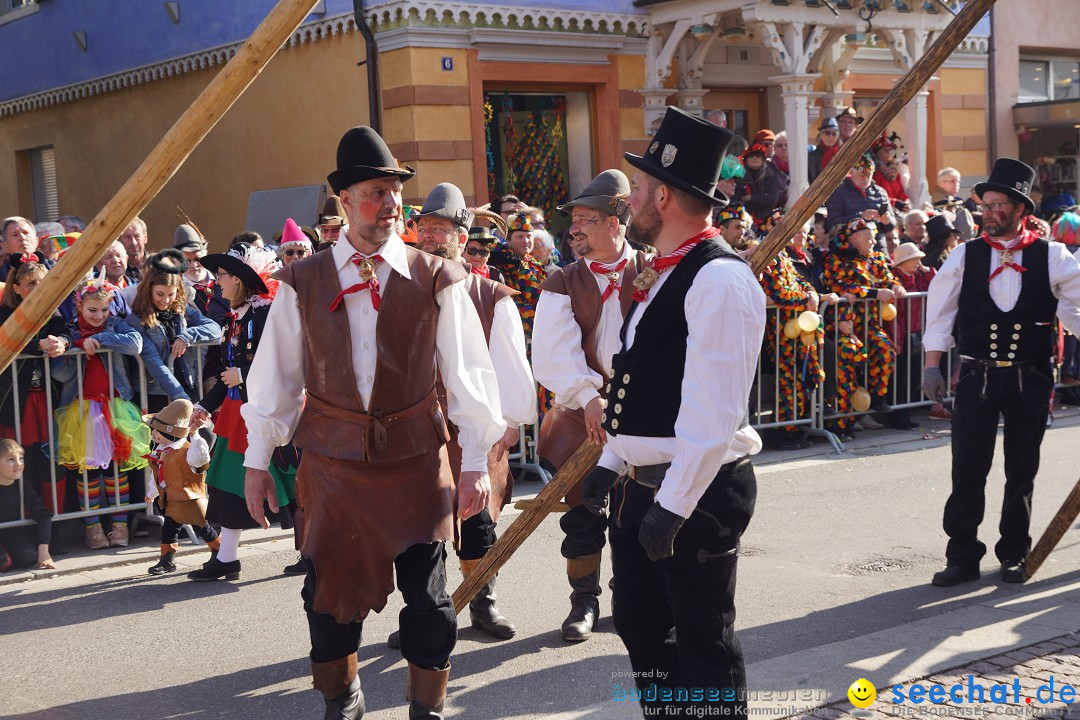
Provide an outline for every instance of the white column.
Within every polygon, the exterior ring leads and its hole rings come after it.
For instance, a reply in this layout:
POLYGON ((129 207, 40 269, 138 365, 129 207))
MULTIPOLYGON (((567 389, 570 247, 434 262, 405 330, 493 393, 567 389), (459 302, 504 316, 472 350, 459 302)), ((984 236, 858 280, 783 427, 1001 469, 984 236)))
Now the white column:
POLYGON ((645 125, 643 137, 651 137, 659 126, 667 108, 667 98, 674 93, 675 89, 663 88, 654 89, 646 88, 637 91, 645 99, 644 116, 645 125))
POLYGON ((810 104, 817 94, 813 92, 813 85, 818 75, 802 74, 792 74, 770 77, 769 80, 780 85, 784 108, 785 129, 789 139, 789 157, 790 183, 788 195, 788 208, 808 189, 808 156, 806 147, 808 140, 810 123, 809 112, 810 104))
POLYGON ((908 165, 910 172, 910 180, 908 191, 913 208, 919 208, 931 199, 927 176, 927 135, 928 131, 927 108, 928 92, 924 90, 919 92, 905 108, 905 135, 904 142, 908 157, 908 165))
POLYGON ((710 90, 698 88, 685 88, 678 90, 674 93, 678 107, 688 113, 697 117, 703 117, 703 98, 710 90))

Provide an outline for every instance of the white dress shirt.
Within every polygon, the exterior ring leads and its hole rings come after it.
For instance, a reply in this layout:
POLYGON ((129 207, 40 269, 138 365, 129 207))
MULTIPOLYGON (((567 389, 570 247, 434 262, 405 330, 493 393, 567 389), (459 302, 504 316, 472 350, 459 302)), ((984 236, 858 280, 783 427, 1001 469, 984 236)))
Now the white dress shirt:
MULTIPOLYGON (((664 438, 609 434, 599 465, 623 474, 629 466, 671 463, 655 499, 662 507, 685 518, 690 516, 722 465, 761 450, 761 439, 752 427, 740 427, 746 414, 764 331, 767 299, 748 265, 729 259, 714 259, 701 268, 685 298, 684 307, 689 330, 680 409, 675 425, 675 438, 664 438)), ((644 303, 640 303, 628 324, 626 342, 629 348, 635 341, 637 324, 670 275, 670 271, 661 274, 644 303)))
POLYGON ((538 414, 537 393, 532 372, 527 358, 524 332, 520 314, 512 298, 508 296, 496 302, 489 346, 491 361, 496 373, 502 415, 508 429, 536 423, 538 414))
MULTIPOLYGON (((495 374, 478 315, 462 281, 439 292, 435 299, 440 309, 436 329, 437 360, 448 395, 448 418, 457 425, 463 454, 461 471, 487 471, 487 452, 505 431, 495 374)), ((280 284, 246 382, 249 400, 240 409, 248 429, 248 449, 245 455, 245 467, 266 470, 274 448, 290 442, 304 406, 305 350, 304 331, 295 290, 286 283, 280 284)), ((345 296, 343 306, 348 318, 355 381, 364 406, 369 407, 377 364, 376 324, 379 317, 367 290, 345 296)), ((374 270, 381 289, 386 289, 392 269, 410 281, 405 243, 395 234, 378 250, 383 261, 374 270)), ((346 226, 342 227, 342 240, 331 249, 341 289, 359 283, 358 267, 349 260, 356 251, 346 238, 346 226)), ((339 352, 342 347, 330 347, 326 352, 339 352)))
MULTIPOLYGON (((555 395, 555 403, 569 409, 583 408, 594 399, 598 398, 605 379, 588 367, 582 344, 582 332, 573 314, 569 295, 552 292, 542 292, 536 307, 533 334, 533 370, 538 382, 555 395)), ((596 333, 596 357, 609 378, 612 372, 612 358, 621 348, 619 333, 623 321, 618 291, 603 302, 600 321, 596 333)), ((612 268, 625 259, 628 267, 637 252, 626 242, 619 259, 608 265, 612 268)), ((609 285, 608 275, 593 273, 601 294, 609 285)), ((590 264, 584 258, 575 262, 590 264)))
MULTIPOLYGON (((925 351, 949 351, 955 344, 953 335, 964 272, 966 243, 953 249, 930 284, 927 301, 927 320, 923 342, 925 351)), ((1052 294, 1060 300, 1057 315, 1068 330, 1074 334, 1080 334, 1080 264, 1065 245, 1051 241, 1048 253, 1049 277, 1052 294)), ((1020 295, 1023 273, 1007 267, 989 282, 989 293, 996 306, 1005 313, 1014 309, 1020 295)), ((991 247, 990 274, 1001 266, 1000 251, 991 247)), ((1023 266, 1023 250, 1013 251, 1013 263, 1023 266)), ((1011 247, 1020 239, 1016 239, 1005 247, 1011 247)))

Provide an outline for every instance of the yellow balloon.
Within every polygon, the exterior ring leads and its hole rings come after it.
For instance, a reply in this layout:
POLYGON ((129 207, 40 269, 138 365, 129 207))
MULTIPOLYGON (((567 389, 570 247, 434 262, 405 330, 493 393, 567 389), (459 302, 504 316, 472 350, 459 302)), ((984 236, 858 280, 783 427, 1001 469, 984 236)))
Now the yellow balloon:
POLYGON ((858 412, 864 412, 870 409, 871 403, 871 397, 868 391, 864 388, 860 386, 854 392, 851 399, 853 409, 858 412))
POLYGON ((802 345, 807 346, 812 346, 816 344, 817 340, 816 332, 803 332, 800 337, 802 345))
POLYGON ((881 305, 881 318, 885 321, 892 321, 897 316, 897 310, 894 304, 883 302, 881 305))
POLYGON ((786 322, 783 329, 784 336, 788 339, 794 339, 800 335, 800 325, 797 318, 792 318, 786 322))
POLYGON ((800 329, 804 332, 811 332, 817 330, 820 323, 820 316, 815 312, 807 310, 800 314, 798 318, 798 322, 800 329))

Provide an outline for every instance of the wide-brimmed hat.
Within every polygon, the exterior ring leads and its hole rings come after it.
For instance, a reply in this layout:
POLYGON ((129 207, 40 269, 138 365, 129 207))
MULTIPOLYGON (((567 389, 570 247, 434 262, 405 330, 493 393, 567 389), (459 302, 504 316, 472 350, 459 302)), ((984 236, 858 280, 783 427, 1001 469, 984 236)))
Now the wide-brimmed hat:
POLYGON ((716 188, 725 154, 735 134, 702 119, 695 117, 676 107, 668 107, 661 123, 644 155, 640 156, 630 153, 624 153, 625 160, 634 167, 673 187, 714 205, 727 205, 728 197, 716 188))
POLYGON ((925 257, 925 253, 922 252, 914 242, 904 242, 897 246, 892 255, 891 264, 897 266, 905 262, 914 258, 920 258, 925 257))
POLYGON ((205 240, 193 226, 185 223, 178 226, 174 232, 173 248, 183 252, 196 252, 205 250, 206 246, 205 240))
POLYGON ((336 223, 340 225, 345 223, 346 219, 345 211, 340 199, 337 195, 330 195, 326 200, 318 219, 318 224, 332 224, 336 223))
POLYGON ((1029 196, 1036 179, 1036 171, 1030 166, 1016 159, 1010 158, 999 158, 995 163, 987 180, 974 186, 974 192, 981 198, 986 191, 995 191, 1003 193, 1023 203, 1027 209, 1029 214, 1035 212, 1035 203, 1029 196))
POLYGON ((838 122, 840 118, 848 117, 856 121, 856 123, 860 124, 864 122, 864 118, 858 115, 856 109, 849 107, 842 109, 835 118, 838 122))
POLYGON ((241 279, 248 290, 264 296, 271 291, 264 279, 283 266, 274 252, 268 248, 262 248, 241 242, 235 245, 226 253, 210 254, 200 259, 200 263, 213 273, 221 269, 241 279))
POLYGON ((569 214, 574 207, 587 207, 618 218, 621 224, 626 224, 630 216, 627 198, 631 190, 629 181, 624 173, 616 169, 606 170, 594 177, 574 199, 555 208, 564 214, 569 214))
POLYGON ((142 422, 151 428, 174 437, 186 437, 190 430, 190 423, 194 410, 193 404, 188 399, 180 398, 172 402, 156 414, 142 415, 142 422))
POLYGON ((937 239, 945 237, 952 233, 960 233, 952 222, 943 214, 938 214, 928 219, 925 224, 926 233, 929 239, 937 239))
POLYGON ((427 196, 420 212, 416 216, 417 220, 427 217, 446 219, 462 229, 468 231, 473 219, 473 215, 467 208, 462 191, 455 185, 444 182, 435 186, 427 196))
POLYGON ((356 183, 383 177, 395 177, 404 182, 415 176, 415 170, 408 166, 400 167, 382 137, 368 126, 358 126, 347 131, 339 142, 336 155, 337 169, 328 176, 328 181, 336 195, 356 183))

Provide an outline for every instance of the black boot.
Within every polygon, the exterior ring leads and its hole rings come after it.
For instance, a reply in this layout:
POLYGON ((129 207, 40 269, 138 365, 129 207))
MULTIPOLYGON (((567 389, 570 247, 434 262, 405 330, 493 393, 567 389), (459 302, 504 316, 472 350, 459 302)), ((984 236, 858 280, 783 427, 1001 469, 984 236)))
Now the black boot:
POLYGON ((567 559, 567 570, 569 583, 572 589, 570 613, 562 624, 561 633, 564 640, 571 642, 578 642, 586 640, 590 637, 599 617, 599 596, 601 592, 599 573, 600 569, 600 552, 591 555, 567 559))
POLYGON ((405 700, 409 702, 409 720, 443 720, 444 703, 450 667, 440 670, 425 670, 409 662, 408 667, 408 675, 405 700))
POLYGON ((326 663, 312 663, 313 685, 323 695, 325 703, 324 720, 359 720, 365 714, 365 701, 357 671, 357 661, 355 652, 345 657, 326 663))
POLYGON ((161 556, 159 562, 148 569, 148 573, 152 575, 159 575, 174 572, 177 570, 174 560, 175 554, 178 546, 175 542, 170 544, 161 544, 161 556))
POLYGON ((296 562, 285 567, 283 571, 285 575, 293 576, 298 575, 306 575, 307 571, 307 567, 302 555, 300 555, 296 562))
MULTIPOLYGON (((497 639, 510 639, 515 635, 516 629, 512 622, 502 615, 496 607, 495 576, 490 581, 478 591, 476 596, 470 601, 469 607, 472 627, 481 630, 490 636, 497 639)), ((479 559, 467 560, 461 559, 460 566, 464 577, 469 577, 480 561, 479 559)))
POLYGON ((239 560, 235 560, 230 562, 220 562, 215 555, 211 560, 204 564, 201 570, 194 571, 188 574, 189 579, 199 582, 205 582, 217 580, 223 578, 231 581, 240 579, 241 568, 241 564, 239 560))

